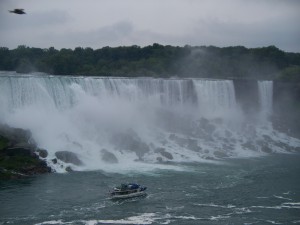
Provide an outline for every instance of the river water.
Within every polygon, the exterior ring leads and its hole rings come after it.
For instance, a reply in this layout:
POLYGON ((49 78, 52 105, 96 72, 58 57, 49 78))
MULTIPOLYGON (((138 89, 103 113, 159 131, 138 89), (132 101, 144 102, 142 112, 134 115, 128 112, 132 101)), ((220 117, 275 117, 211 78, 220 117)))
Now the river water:
POLYGON ((129 171, 123 174, 109 173, 103 171, 75 172, 63 174, 58 173, 39 176, 18 181, 11 181, 0 184, 0 224, 76 224, 80 225, 113 224, 300 224, 300 154, 279 154, 259 158, 222 160, 214 163, 203 163, 172 165, 179 168, 175 170, 155 170, 145 173, 129 171), (108 198, 107 194, 110 189, 122 182, 138 182, 148 187, 148 196, 120 201, 113 201, 108 198))

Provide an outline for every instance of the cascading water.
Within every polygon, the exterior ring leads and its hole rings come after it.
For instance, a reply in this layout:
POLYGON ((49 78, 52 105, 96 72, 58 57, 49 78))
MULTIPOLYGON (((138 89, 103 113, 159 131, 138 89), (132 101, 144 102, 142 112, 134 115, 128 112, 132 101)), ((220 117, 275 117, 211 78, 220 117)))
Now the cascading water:
MULTIPOLYGON (((187 79, 119 78, 81 77, 38 75, 21 76, 13 73, 2 72, 0 76, 0 121, 14 127, 30 129, 39 147, 47 149, 48 153, 47 162, 57 171, 64 171, 68 165, 75 170, 95 170, 99 169, 117 171, 133 168, 146 169, 164 167, 166 161, 182 162, 203 161, 226 157, 240 157, 261 155, 267 152, 287 152, 286 146, 299 146, 299 141, 276 132, 271 127, 265 128, 259 123, 248 122, 236 101, 233 82, 228 80, 187 79)), ((258 82, 261 110, 256 117, 261 118, 261 114, 270 116, 272 105, 272 82, 268 81, 258 82)))
POLYGON ((260 101, 261 113, 264 120, 268 120, 268 117, 271 116, 272 112, 273 100, 273 82, 271 81, 259 81, 258 83, 258 87, 260 99, 259 99, 260 101))
POLYGON ((225 115, 225 113, 236 112, 237 108, 234 89, 233 82, 229 80, 193 80, 196 90, 199 110, 198 111, 203 114, 207 117, 212 116, 214 117, 219 116, 221 117, 225 115))

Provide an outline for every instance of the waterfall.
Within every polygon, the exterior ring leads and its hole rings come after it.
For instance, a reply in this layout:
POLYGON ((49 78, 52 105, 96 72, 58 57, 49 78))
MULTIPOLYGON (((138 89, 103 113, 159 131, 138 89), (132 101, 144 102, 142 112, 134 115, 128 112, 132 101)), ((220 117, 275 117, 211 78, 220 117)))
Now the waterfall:
MULTIPOLYGON (((47 162, 54 170, 63 172, 68 167, 77 170, 99 170, 124 171, 128 169, 136 169, 163 168, 168 167, 164 162, 172 161, 179 162, 204 161, 227 157, 240 157, 257 156, 272 151, 285 151, 276 142, 292 142, 287 137, 279 135, 270 128, 266 129, 260 126, 260 121, 254 125, 248 123, 237 103, 232 80, 184 79, 91 77, 83 77, 40 75, 20 75, 3 71, 0 75, 0 121, 14 127, 30 129, 38 145, 48 151, 47 162), (79 163, 66 162, 58 156, 67 152, 71 153, 77 157, 79 163), (271 144, 270 139, 274 140, 271 144)), ((272 82, 268 81, 258 82, 261 107, 261 113, 270 115, 272 106, 272 82)))
POLYGON ((196 91, 197 95, 199 109, 203 114, 207 116, 214 115, 223 114, 230 111, 236 111, 237 108, 233 83, 231 80, 209 80, 193 80, 196 87, 196 91))
POLYGON ((262 115, 264 119, 266 119, 272 114, 273 98, 273 82, 271 81, 260 81, 258 82, 259 94, 259 99, 261 110, 262 115))

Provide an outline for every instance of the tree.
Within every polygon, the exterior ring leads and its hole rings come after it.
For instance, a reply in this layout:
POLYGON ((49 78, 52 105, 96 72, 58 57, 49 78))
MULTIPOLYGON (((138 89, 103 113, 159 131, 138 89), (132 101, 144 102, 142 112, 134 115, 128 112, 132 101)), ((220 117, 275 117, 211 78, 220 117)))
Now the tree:
POLYGON ((0 48, 0 70, 16 70, 20 72, 25 72, 38 71, 56 74, 73 75, 82 75, 121 76, 160 76, 164 77, 168 76, 189 77, 226 78, 269 79, 297 80, 297 70, 293 66, 300 66, 300 53, 286 53, 274 46, 270 46, 261 48, 253 48, 249 49, 242 46, 233 46, 222 48, 214 46, 187 46, 182 47, 166 45, 155 44, 143 47, 135 46, 105 47, 98 49, 77 47, 73 50, 64 48, 58 50, 53 47, 47 49, 31 48, 24 45, 19 45, 16 49, 10 50, 4 47, 0 48))
POLYGON ((278 78, 280 80, 286 82, 300 82, 300 66, 296 65, 295 66, 291 66, 286 68, 282 71, 281 72, 278 78))

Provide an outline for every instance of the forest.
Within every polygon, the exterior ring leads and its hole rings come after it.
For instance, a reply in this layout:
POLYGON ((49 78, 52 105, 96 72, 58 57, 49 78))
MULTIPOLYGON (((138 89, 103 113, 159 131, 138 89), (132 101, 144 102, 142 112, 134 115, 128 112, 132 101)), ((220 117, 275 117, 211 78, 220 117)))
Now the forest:
POLYGON ((75 50, 63 48, 59 50, 52 47, 43 49, 21 45, 14 49, 10 49, 6 47, 0 47, 0 70, 11 71, 15 71, 19 73, 42 72, 57 75, 110 76, 115 76, 134 77, 138 76, 159 77, 176 77, 183 78, 192 77, 243 79, 258 79, 279 80, 287 82, 300 82, 300 53, 285 52, 274 46, 263 47, 259 48, 248 48, 241 46, 226 47, 206 46, 191 46, 187 45, 183 47, 155 44, 143 47, 137 46, 104 47, 99 49, 76 47, 75 50))

